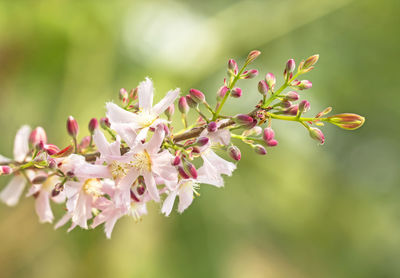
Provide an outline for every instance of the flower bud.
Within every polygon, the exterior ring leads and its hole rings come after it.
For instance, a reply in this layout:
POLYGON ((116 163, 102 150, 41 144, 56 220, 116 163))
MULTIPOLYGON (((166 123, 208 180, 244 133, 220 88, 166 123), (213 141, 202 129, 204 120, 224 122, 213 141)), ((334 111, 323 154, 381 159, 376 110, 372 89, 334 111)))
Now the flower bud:
POLYGON ((179 156, 175 156, 175 157, 172 162, 173 167, 174 166, 178 166, 181 162, 181 158, 179 156))
POLYGON ((84 137, 83 137, 79 145, 80 148, 84 149, 88 147, 89 147, 91 140, 91 136, 86 136, 84 137))
POLYGON ((242 94, 242 89, 237 87, 233 89, 232 88, 231 95, 232 97, 236 98, 240 98, 242 94))
POLYGON ((352 130, 356 129, 360 127, 364 124, 365 120, 365 118, 359 115, 351 113, 341 113, 343 114, 339 114, 328 117, 329 122, 344 129, 352 130))
POLYGON ((266 82, 268 86, 272 91, 275 86, 276 82, 276 78, 275 78, 274 74, 270 73, 267 73, 265 79, 266 82))
POLYGON ((50 169, 55 169, 57 168, 57 164, 56 160, 52 158, 48 158, 48 165, 50 169))
POLYGON ((261 52, 257 50, 254 50, 249 53, 245 63, 248 64, 249 64, 255 60, 261 53, 261 52))
POLYGON ((185 96, 186 100, 187 103, 190 108, 195 108, 199 105, 198 104, 190 95, 187 95, 185 96))
POLYGON ((208 132, 215 132, 218 128, 216 122, 213 121, 209 123, 207 127, 208 132))
POLYGON ((255 126, 254 123, 255 119, 250 116, 246 114, 239 114, 234 117, 234 121, 238 124, 246 127, 251 128, 255 126))
POLYGON ((235 75, 238 73, 238 66, 235 60, 231 59, 228 62, 228 70, 232 71, 235 75))
POLYGON ((7 166, 0 166, 0 176, 3 175, 8 175, 12 173, 12 171, 11 167, 7 166))
POLYGON ((291 115, 296 116, 298 112, 298 105, 292 105, 292 106, 285 110, 284 113, 287 114, 291 115))
POLYGON ((314 55, 306 59, 305 63, 304 61, 303 69, 307 69, 316 64, 319 58, 319 55, 317 54, 315 55, 314 55))
POLYGON ((235 146, 230 146, 228 149, 228 153, 230 157, 236 161, 240 161, 241 159, 241 153, 239 148, 235 146))
POLYGON ((263 129, 259 126, 256 126, 250 129, 244 130, 242 134, 244 136, 250 136, 255 135, 257 136, 261 134, 262 130, 263 129))
POLYGON ((126 89, 125 88, 121 88, 119 92, 119 99, 124 103, 128 102, 129 96, 129 95, 126 89))
POLYGON ((218 100, 223 99, 229 89, 227 86, 223 86, 218 90, 217 94, 217 98, 218 100))
POLYGON ((47 179, 47 175, 40 175, 36 176, 32 181, 32 184, 42 184, 47 179))
POLYGON ((293 72, 295 68, 295 63, 294 59, 289 59, 286 64, 285 72, 289 74, 293 72))
POLYGON ((67 120, 67 130, 70 136, 75 137, 76 137, 79 131, 79 127, 77 121, 71 116, 69 116, 67 120))
POLYGON ((260 155, 266 155, 267 153, 266 149, 261 145, 257 144, 258 145, 253 145, 253 148, 256 153, 260 155))
POLYGON ((199 137, 196 142, 196 145, 200 147, 207 145, 209 142, 209 138, 207 137, 199 137))
POLYGON ((197 103, 204 103, 205 101, 205 95, 200 91, 196 89, 193 89, 193 88, 189 90, 189 93, 192 99, 197 103))
POLYGON ((135 100, 137 99, 138 95, 138 87, 137 87, 133 89, 131 89, 129 96, 130 99, 135 100))
POLYGON ((312 82, 311 82, 308 80, 300 80, 302 81, 295 80, 291 85, 291 87, 298 88, 296 89, 303 90, 308 89, 312 87, 312 82))
POLYGON ((285 99, 279 103, 278 104, 279 106, 284 108, 288 108, 292 106, 292 103, 289 101, 285 99))
POLYGON ((89 123, 88 128, 90 133, 93 134, 93 133, 99 126, 98 120, 96 118, 92 118, 89 123))
POLYGON ((190 177, 185 171, 183 167, 181 166, 180 165, 177 169, 180 176, 184 179, 189 179, 190 177))
POLYGON ((274 147, 278 145, 278 141, 274 139, 269 140, 266 144, 268 144, 266 145, 270 147, 274 147))
POLYGON ((178 107, 179 111, 183 114, 187 114, 190 108, 188 105, 186 98, 184 96, 180 97, 180 98, 178 102, 178 107))
POLYGON ((45 130, 41 127, 36 127, 30 134, 29 139, 29 143, 33 146, 35 146, 41 142, 44 144, 48 143, 47 142, 47 136, 45 130))
POLYGON ((241 79, 251 79, 257 76, 258 74, 258 70, 254 69, 253 69, 243 72, 242 76, 241 74, 241 79))
POLYGON ((164 114, 165 112, 165 114, 168 118, 169 119, 172 117, 175 111, 175 106, 173 102, 165 111, 164 114))
POLYGON ((269 91, 269 87, 266 81, 264 80, 260 80, 262 81, 259 81, 258 85, 258 89, 259 93, 263 95, 267 95, 268 91, 269 91))
POLYGON ((321 145, 324 144, 325 139, 324 135, 320 129, 312 127, 310 127, 309 130, 309 134, 311 138, 319 142, 321 145))
POLYGON ((308 111, 310 108, 310 103, 306 100, 302 100, 299 105, 298 107, 299 113, 303 113, 308 111))
POLYGON ((267 143, 273 139, 274 139, 275 134, 272 128, 268 127, 269 128, 265 128, 263 134, 263 138, 266 143, 267 143))
POLYGON ((50 155, 53 155, 59 153, 60 151, 60 149, 55 145, 51 144, 47 144, 44 146, 44 150, 50 155))
POLYGON ((285 98, 286 99, 290 101, 295 101, 299 99, 299 96, 297 92, 293 91, 289 91, 286 95, 285 98))
POLYGON ((197 179, 198 173, 197 175, 197 171, 194 165, 191 163, 187 161, 183 161, 185 162, 183 163, 185 171, 194 179, 197 179))
POLYGON ((328 107, 324 109, 324 110, 320 112, 314 117, 319 118, 320 118, 320 117, 330 113, 332 111, 332 107, 328 107))
POLYGON ((109 128, 111 125, 108 118, 106 117, 104 117, 100 119, 100 126, 104 129, 109 128))

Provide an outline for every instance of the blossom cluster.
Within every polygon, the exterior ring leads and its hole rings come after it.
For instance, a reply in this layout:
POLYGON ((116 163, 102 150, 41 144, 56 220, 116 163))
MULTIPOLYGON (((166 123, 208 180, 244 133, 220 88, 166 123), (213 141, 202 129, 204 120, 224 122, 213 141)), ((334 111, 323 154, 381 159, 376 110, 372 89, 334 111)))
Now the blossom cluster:
POLYGON ((320 56, 314 55, 299 64, 296 72, 295 60, 291 59, 286 63, 283 74, 283 84, 277 89, 275 74, 269 73, 257 84, 256 90, 260 95, 260 101, 253 105, 251 112, 231 116, 220 114, 229 98, 239 98, 247 95, 236 85, 239 80, 255 79, 258 75, 258 70, 246 68, 260 55, 260 51, 251 51, 240 70, 235 60, 229 60, 227 76, 216 94, 216 103, 214 107, 208 102, 204 93, 197 89, 190 89, 185 96, 177 89, 169 91, 161 101, 153 106, 153 81, 147 78, 129 92, 122 88, 119 93, 120 103, 106 102, 106 117, 100 119, 92 118, 88 125, 89 134, 78 141, 79 125, 71 115, 67 120, 67 131, 71 139, 71 145, 63 149, 48 142, 45 130, 40 126, 32 130, 28 125, 19 129, 15 138, 13 159, 0 156, 0 175, 13 175, 10 181, 0 194, 0 200, 11 207, 17 204, 28 184, 27 196, 35 197, 35 209, 40 221, 53 223, 54 217, 50 202, 64 203, 66 212, 56 224, 56 228, 71 222, 68 232, 78 226, 84 229, 93 228, 104 223, 106 236, 110 238, 115 222, 126 214, 138 220, 147 213, 147 202, 160 202, 161 212, 168 217, 176 204, 177 210, 180 214, 191 205, 202 184, 224 187, 224 176, 231 176, 242 156, 240 149, 234 144, 234 140, 242 141, 258 154, 266 156, 268 148, 276 147, 278 143, 272 124, 275 119, 297 122, 304 126, 311 137, 322 145, 326 139, 318 127, 327 122, 345 129, 356 129, 363 124, 364 118, 356 114, 346 113, 325 117, 332 109, 328 107, 314 117, 302 116, 311 108, 308 100, 300 100, 301 92, 312 87, 312 82, 297 78, 313 69, 320 56), (188 124, 187 114, 191 111, 199 115, 195 123, 188 124), (182 123, 172 121, 176 105, 181 115, 182 123), (223 158, 217 152, 225 151, 228 158, 223 158))

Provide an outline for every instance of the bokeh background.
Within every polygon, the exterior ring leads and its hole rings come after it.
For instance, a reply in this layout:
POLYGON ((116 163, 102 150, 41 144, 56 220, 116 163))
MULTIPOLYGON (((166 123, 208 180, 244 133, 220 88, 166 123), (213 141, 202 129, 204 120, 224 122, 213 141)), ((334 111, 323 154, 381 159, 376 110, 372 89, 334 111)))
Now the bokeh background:
MULTIPOLYGON (((104 115, 104 101, 117 100, 120 87, 133 88, 148 75, 154 80, 159 100, 168 89, 179 87, 185 92, 192 87, 202 89, 212 101, 225 74, 227 59, 236 57, 241 63, 251 49, 260 49, 263 55, 253 64, 262 73, 275 72, 280 79, 285 62, 292 57, 298 60, 319 52, 321 57, 316 70, 307 75, 315 86, 302 95, 312 102, 312 114, 332 105, 335 112, 354 112, 366 116, 367 120, 363 128, 351 133, 330 125, 323 128, 328 140, 322 148, 310 139, 305 129, 292 123, 274 123, 280 147, 269 150, 267 157, 260 157, 242 145, 243 158, 234 176, 226 179, 225 189, 202 186, 201 195, 185 213, 164 218, 156 205, 150 206, 148 215, 139 224, 125 217, 117 224, 111 240, 106 239, 101 228, 91 231, 75 230, 68 234, 65 228, 54 231, 52 226, 39 224, 33 208, 33 198, 23 199, 15 209, 0 205, 0 277, 164 277, 227 277, 232 278, 257 277, 400 277, 400 169, 398 85, 400 1, 396 0, 292 0, 134 1, 0 0, 0 153, 10 156, 15 132, 23 123, 44 126, 51 141, 61 146, 68 144, 64 122, 70 114, 77 118, 83 130, 90 118, 104 115)), ((245 112, 257 99, 256 86, 258 79, 240 83, 245 92, 243 98, 231 100, 225 113, 245 112)), ((0 189, 6 184, 7 178, 1 176, 0 189)), ((62 207, 56 207, 56 216, 62 215, 62 207)))

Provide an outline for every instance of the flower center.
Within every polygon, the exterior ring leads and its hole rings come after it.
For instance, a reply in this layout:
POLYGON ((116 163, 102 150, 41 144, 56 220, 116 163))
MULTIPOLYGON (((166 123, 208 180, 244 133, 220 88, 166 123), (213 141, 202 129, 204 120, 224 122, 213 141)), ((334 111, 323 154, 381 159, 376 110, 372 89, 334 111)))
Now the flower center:
POLYGON ((86 194, 96 196, 101 196, 102 194, 101 190, 102 186, 101 182, 98 179, 94 178, 90 178, 92 179, 87 179, 83 185, 82 189, 86 194))
POLYGON ((193 191, 196 196, 200 196, 200 194, 197 190, 201 187, 198 184, 191 181, 186 181, 188 182, 184 182, 180 185, 180 189, 183 189, 184 187, 188 187, 193 191))
POLYGON ((149 111, 145 110, 142 110, 137 113, 138 118, 138 122, 139 124, 142 128, 151 126, 155 121, 157 119, 157 115, 149 111))
POLYGON ((145 150, 141 152, 133 155, 133 161, 130 162, 130 165, 138 170, 138 171, 143 172, 150 172, 151 170, 152 163, 151 158, 147 151, 145 150))
POLYGON ((113 161, 109 166, 110 171, 113 177, 113 179, 121 178, 125 176, 127 174, 129 165, 128 164, 117 161, 113 161))

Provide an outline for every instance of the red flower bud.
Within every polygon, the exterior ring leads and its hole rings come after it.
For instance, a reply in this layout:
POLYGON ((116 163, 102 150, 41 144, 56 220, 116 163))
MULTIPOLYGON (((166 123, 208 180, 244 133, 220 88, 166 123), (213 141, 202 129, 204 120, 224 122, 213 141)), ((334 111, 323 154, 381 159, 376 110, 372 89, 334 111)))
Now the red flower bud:
POLYGON ((99 125, 97 118, 96 120, 96 118, 92 118, 89 123, 88 128, 90 133, 91 133, 92 135, 96 128, 97 129, 99 125))
POLYGON ((181 166, 180 165, 177 169, 180 176, 184 179, 189 179, 190 177, 185 171, 183 167, 181 166))
POLYGON ((254 69, 249 70, 244 72, 243 73, 241 76, 242 79, 251 79, 257 76, 258 74, 258 70, 254 69))
POLYGON ((232 71, 235 75, 238 73, 238 66, 235 60, 231 59, 228 62, 228 70, 232 71))
POLYGON ((207 145, 209 141, 209 138, 207 137, 199 137, 197 140, 196 145, 200 147, 207 145))
POLYGON ((273 89, 276 83, 276 79, 274 75, 275 74, 269 73, 267 73, 265 79, 266 82, 268 86, 271 90, 273 89))
POLYGON ((195 108, 199 105, 198 104, 190 95, 187 95, 185 96, 186 100, 187 103, 190 108, 195 108))
POLYGON ((268 91, 269 91, 269 87, 266 81, 264 80, 260 80, 262 81, 259 81, 258 85, 258 89, 259 93, 263 95, 267 95, 268 91))
POLYGON ((188 105, 187 100, 183 95, 182 98, 181 96, 178 102, 178 107, 179 111, 183 114, 187 114, 190 108, 188 105))
POLYGON ((228 153, 230 157, 236 161, 240 161, 241 159, 241 153, 239 148, 235 146, 230 146, 228 149, 228 153))
POLYGON ((50 155, 54 155, 60 152, 60 149, 55 145, 51 144, 47 144, 44 146, 44 150, 50 155))
POLYGON ((221 99, 224 98, 224 97, 229 89, 227 86, 223 86, 218 90, 217 95, 217 99, 221 99))
POLYGON ((248 64, 249 64, 255 60, 261 53, 261 52, 257 50, 254 50, 249 53, 245 63, 248 64))
POLYGON ((253 148, 256 153, 260 155, 266 155, 267 153, 266 149, 261 145, 253 145, 253 148))
POLYGON ((299 105, 298 109, 300 113, 302 113, 307 112, 310 108, 310 103, 306 100, 302 100, 299 105))
POLYGON ((273 147, 278 145, 278 141, 274 139, 271 140, 269 140, 266 144, 268 145, 266 146, 273 147))
POLYGON ((275 134, 272 128, 268 127, 269 128, 265 128, 263 134, 263 138, 266 143, 271 140, 274 139, 275 134))
POLYGON ((239 114, 234 117, 234 120, 237 124, 250 128, 254 127, 254 121, 256 121, 255 119, 250 116, 246 114, 239 114))
POLYGON ((303 69, 307 69, 316 64, 319 59, 319 55, 318 54, 311 56, 309 58, 308 57, 304 63, 303 68, 303 69))
POLYGON ((12 169, 8 166, 0 166, 0 175, 8 175, 12 173, 12 169))
POLYGON ((109 128, 111 125, 108 118, 106 117, 102 118, 100 120, 100 126, 104 129, 109 128))
POLYGON ((290 101, 295 101, 299 99, 299 96, 297 92, 293 91, 289 91, 286 95, 285 98, 286 99, 290 101))
POLYGON ((213 121, 209 123, 207 127, 208 132, 215 132, 218 128, 216 122, 213 121))
POLYGON ((179 156, 175 156, 175 157, 172 162, 173 167, 174 166, 178 166, 181 162, 181 158, 179 156))
POLYGON ((242 90, 240 88, 236 87, 237 88, 232 89, 231 94, 231 96, 236 98, 240 98, 242 94, 242 90))
POLYGON ((190 89, 189 92, 190 95, 193 100, 197 103, 204 103, 205 101, 205 95, 200 91, 196 89, 190 89))
POLYGON ((70 136, 75 137, 76 137, 79 131, 79 127, 77 121, 71 116, 69 116, 67 122, 67 130, 70 136))
POLYGON ((198 173, 197 175, 197 171, 195 167, 192 163, 185 161, 184 162, 184 168, 187 173, 189 173, 190 177, 194 178, 192 179, 197 179, 198 173))

